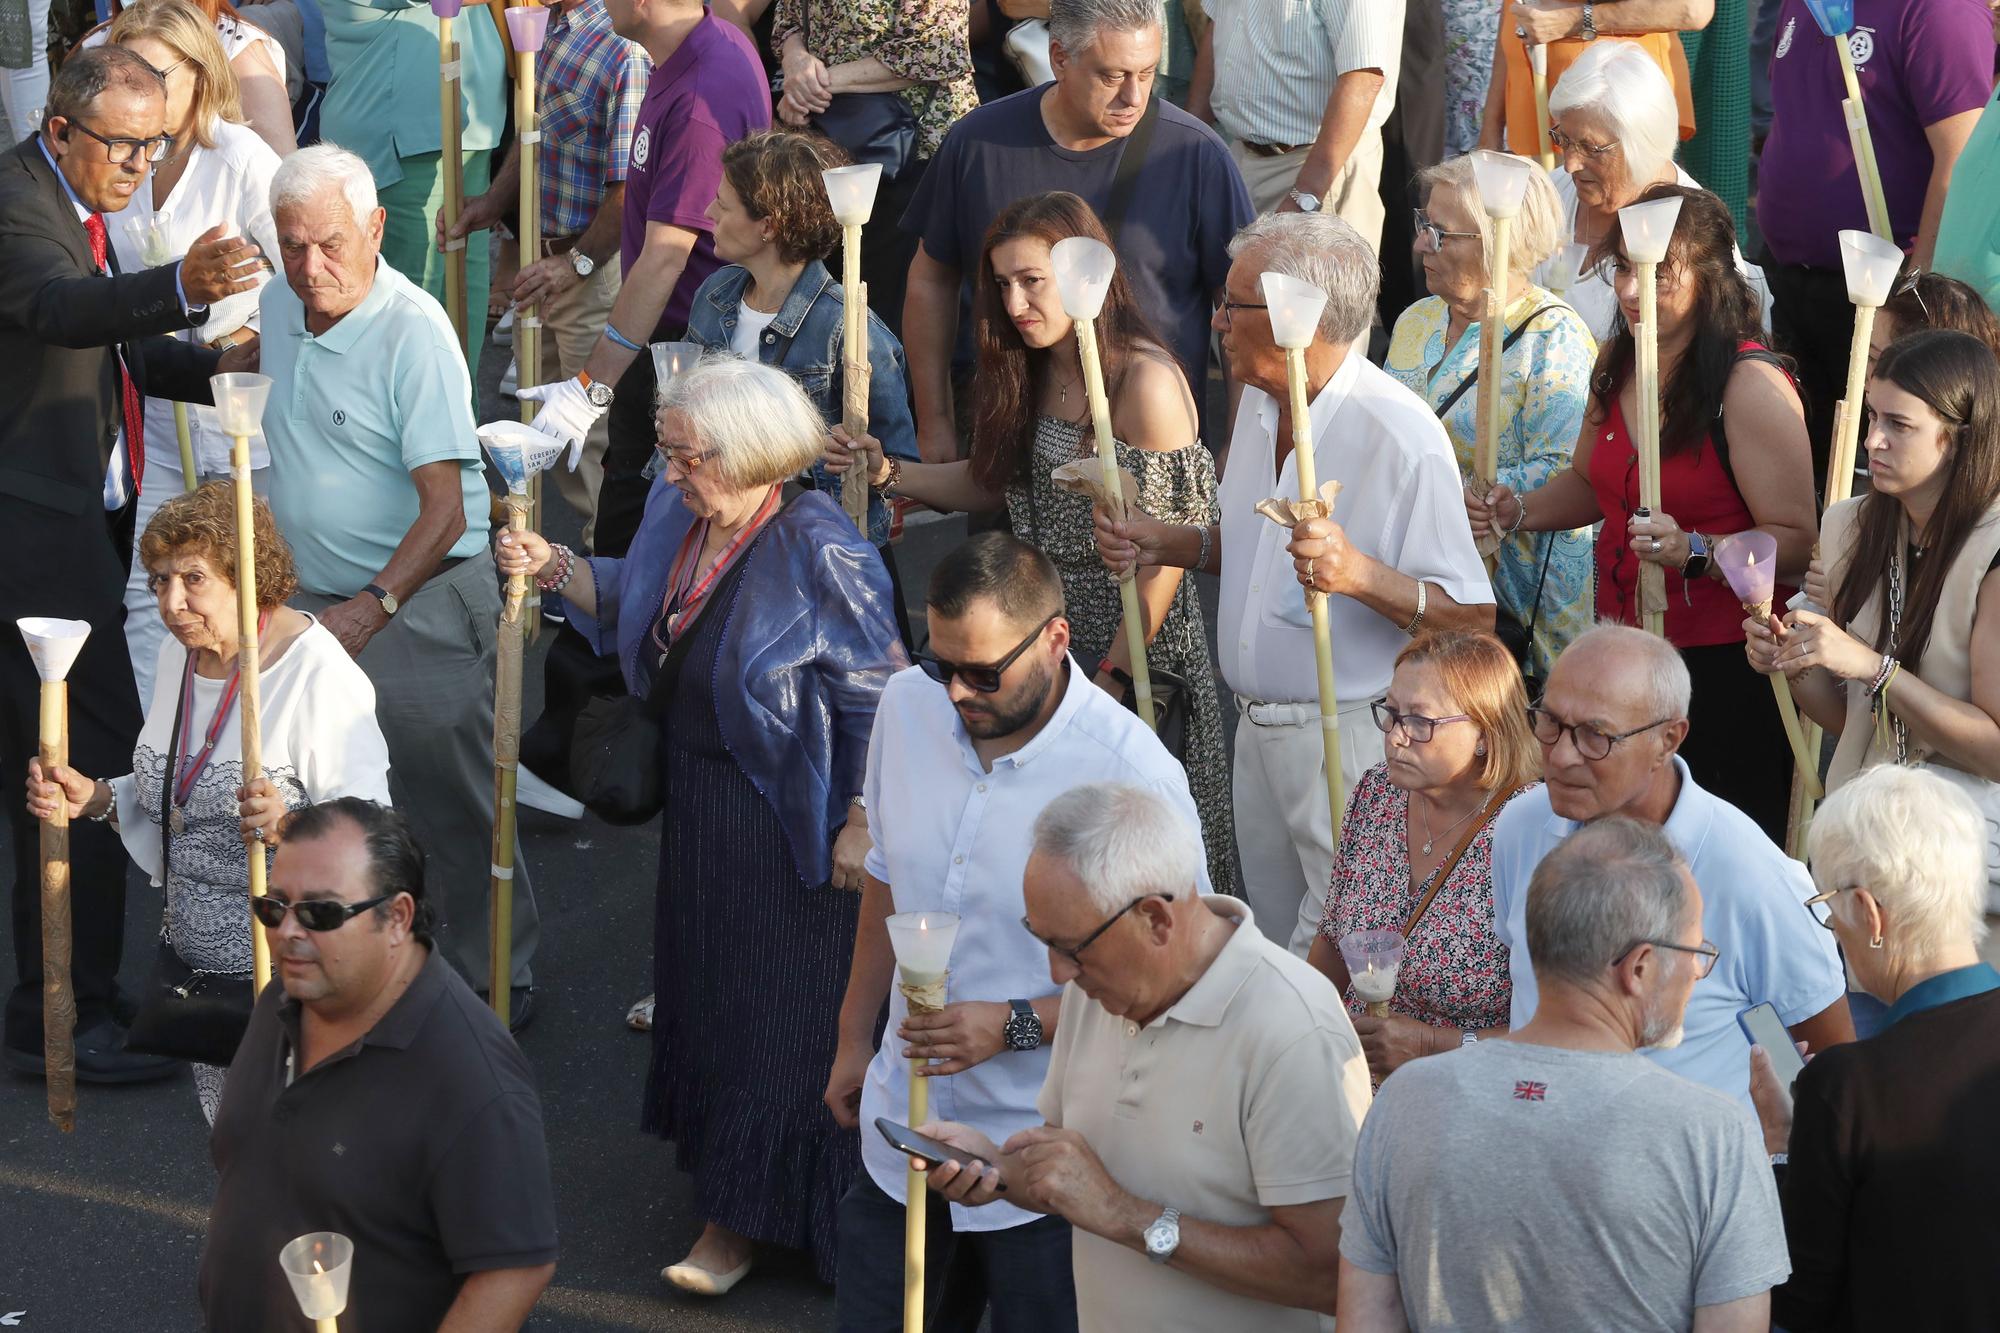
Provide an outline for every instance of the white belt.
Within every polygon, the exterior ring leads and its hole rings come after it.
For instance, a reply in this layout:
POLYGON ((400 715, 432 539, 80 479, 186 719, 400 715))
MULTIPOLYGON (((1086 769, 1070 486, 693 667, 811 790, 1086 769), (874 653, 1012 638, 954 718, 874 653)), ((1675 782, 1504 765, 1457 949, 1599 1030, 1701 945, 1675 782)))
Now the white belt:
MULTIPOLYGON (((1237 694, 1235 700, 1239 711, 1246 715, 1252 724, 1261 727, 1279 727, 1312 725, 1320 722, 1321 714, 1318 702, 1268 702, 1256 700, 1237 694)), ((1369 708, 1369 701, 1358 701, 1336 708, 1337 715, 1344 716, 1369 708)))

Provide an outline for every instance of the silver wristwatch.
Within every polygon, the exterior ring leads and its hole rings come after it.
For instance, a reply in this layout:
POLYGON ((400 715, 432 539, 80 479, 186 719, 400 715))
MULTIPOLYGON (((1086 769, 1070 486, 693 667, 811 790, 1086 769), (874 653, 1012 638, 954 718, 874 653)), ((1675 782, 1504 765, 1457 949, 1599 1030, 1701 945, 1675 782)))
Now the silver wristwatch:
POLYGON ((1160 1217, 1144 1230, 1143 1239, 1148 1259, 1157 1264, 1166 1264, 1177 1249, 1180 1242, 1179 1222, 1181 1214, 1177 1208, 1168 1206, 1160 1217))
POLYGON ((1294 188, 1288 192, 1288 198, 1298 207, 1301 212, 1312 213, 1318 212, 1322 205, 1321 199, 1314 194, 1294 188))
POLYGON ((1478 1040, 1477 1032, 1473 1030, 1464 1030, 1461 1035, 1460 1044, 1461 1048, 1470 1047, 1476 1044, 1478 1040))
POLYGON ((1589 41, 1595 40, 1598 35, 1595 21, 1593 0, 1586 0, 1582 7, 1581 21, 1579 34, 1582 40, 1589 41))
POLYGON ((573 247, 568 253, 569 262, 579 278, 588 279, 595 271, 596 263, 578 247, 573 247))

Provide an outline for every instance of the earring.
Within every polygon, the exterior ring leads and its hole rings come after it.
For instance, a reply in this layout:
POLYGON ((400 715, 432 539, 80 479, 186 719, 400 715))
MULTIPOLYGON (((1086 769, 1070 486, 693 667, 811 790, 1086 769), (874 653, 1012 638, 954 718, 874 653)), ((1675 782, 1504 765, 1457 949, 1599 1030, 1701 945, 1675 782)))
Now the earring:
POLYGON ((1476 757, 1484 757, 1487 752, 1486 744, 1482 741, 1476 745, 1475 754, 1476 757))
POLYGON ((1879 950, 1883 947, 1883 939, 1879 934, 1870 940, 1869 945, 1870 949, 1879 950))

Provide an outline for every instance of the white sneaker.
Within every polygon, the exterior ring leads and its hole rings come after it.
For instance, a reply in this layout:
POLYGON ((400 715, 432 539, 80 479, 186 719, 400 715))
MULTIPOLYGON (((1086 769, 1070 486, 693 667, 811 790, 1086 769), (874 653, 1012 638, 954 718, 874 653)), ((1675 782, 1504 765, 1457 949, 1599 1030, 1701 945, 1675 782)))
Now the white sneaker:
POLYGON ((586 809, 582 804, 554 787, 522 765, 517 767, 516 798, 518 803, 546 813, 573 820, 581 818, 586 809))
POLYGON ((511 306, 497 321, 492 334, 492 342, 497 346, 513 346, 513 332, 514 312, 511 306))

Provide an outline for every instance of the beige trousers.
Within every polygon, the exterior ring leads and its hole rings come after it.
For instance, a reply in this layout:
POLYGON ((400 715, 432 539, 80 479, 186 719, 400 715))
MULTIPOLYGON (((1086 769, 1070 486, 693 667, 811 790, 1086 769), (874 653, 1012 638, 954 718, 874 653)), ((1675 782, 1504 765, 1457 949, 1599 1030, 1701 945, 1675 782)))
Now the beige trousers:
MULTIPOLYGON (((621 286, 620 266, 616 255, 599 264, 589 279, 557 301, 548 303, 542 313, 541 382, 548 383, 574 377, 584 366, 605 327, 621 286)), ((600 416, 585 439, 579 463, 574 470, 557 464, 550 472, 561 495, 584 521, 582 539, 587 548, 593 539, 597 499, 608 442, 607 418, 600 416)))
MULTIPOLYGON (((1363 133, 1335 184, 1331 197, 1321 203, 1354 226, 1372 247, 1379 251, 1384 213, 1379 191, 1382 160, 1381 131, 1371 128, 1363 133)), ((1248 188, 1254 207, 1259 214, 1278 208, 1292 187, 1310 149, 1305 146, 1281 155, 1266 157, 1252 152, 1240 141, 1232 141, 1228 147, 1248 188)))

